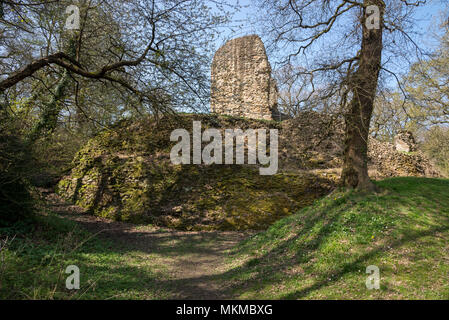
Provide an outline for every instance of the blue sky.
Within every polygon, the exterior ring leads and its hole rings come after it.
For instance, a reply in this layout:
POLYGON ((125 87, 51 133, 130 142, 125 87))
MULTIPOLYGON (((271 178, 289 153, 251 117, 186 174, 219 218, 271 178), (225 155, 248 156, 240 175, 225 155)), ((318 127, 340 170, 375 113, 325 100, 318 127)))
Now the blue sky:
MULTIPOLYGON (((413 39, 419 44, 421 48, 428 52, 432 52, 438 43, 435 36, 442 30, 439 27, 442 11, 445 10, 447 16, 449 13, 449 0, 427 0, 427 4, 417 8, 414 17, 416 20, 415 30, 416 34, 412 34, 413 39)), ((259 34, 266 45, 269 41, 264 37, 263 33, 254 22, 258 16, 264 15, 259 10, 255 4, 257 0, 228 0, 229 5, 234 5, 238 3, 242 8, 234 14, 232 23, 222 29, 221 37, 216 42, 215 49, 218 49, 226 40, 249 34, 259 34)), ((393 71, 399 75, 407 73, 409 67, 408 62, 398 60, 388 65, 388 69, 393 71)), ((276 68, 276 62, 277 58, 282 56, 286 52, 270 52, 269 50, 268 54, 270 62, 273 68, 276 68)), ((389 84, 396 86, 396 81, 392 76, 392 79, 387 80, 389 84)), ((319 49, 314 49, 308 52, 310 56, 314 54, 313 50, 321 50, 319 49)))
MULTIPOLYGON (((442 10, 449 7, 449 0, 427 0, 427 4, 417 9, 415 17, 417 21, 416 31, 423 34, 415 36, 415 38, 425 49, 431 49, 435 47, 436 43, 432 35, 438 33, 439 15, 442 10)), ((228 0, 229 4, 234 5, 238 3, 243 8, 234 15, 232 23, 228 26, 223 28, 221 37, 216 41, 216 49, 222 45, 226 40, 240 36, 257 33, 263 38, 263 35, 259 31, 257 26, 250 20, 254 20, 258 12, 258 8, 253 4, 258 0, 228 0)))

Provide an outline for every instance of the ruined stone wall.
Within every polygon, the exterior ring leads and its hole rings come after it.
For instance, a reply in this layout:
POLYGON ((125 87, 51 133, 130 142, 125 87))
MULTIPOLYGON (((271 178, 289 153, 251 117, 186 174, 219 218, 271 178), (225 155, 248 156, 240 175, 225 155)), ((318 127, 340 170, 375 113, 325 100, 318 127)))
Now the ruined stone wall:
POLYGON ((400 130, 396 136, 395 135, 394 142, 395 148, 397 151, 406 152, 413 152, 417 150, 417 145, 413 135, 410 131, 404 130, 400 130))
POLYGON ((212 63, 211 72, 211 112, 216 113, 258 119, 272 120, 277 112, 276 106, 278 94, 275 82, 271 76, 271 67, 268 61, 264 45, 259 36, 255 35, 251 35, 234 39, 227 42, 216 52, 212 63))

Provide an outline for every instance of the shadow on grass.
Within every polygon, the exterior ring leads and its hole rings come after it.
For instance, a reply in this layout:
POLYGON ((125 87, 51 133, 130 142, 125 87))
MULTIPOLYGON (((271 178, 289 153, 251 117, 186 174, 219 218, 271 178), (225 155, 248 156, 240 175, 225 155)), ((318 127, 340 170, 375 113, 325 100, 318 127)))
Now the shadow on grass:
MULTIPOLYGON (((80 215, 78 221, 93 234, 104 229, 99 236, 113 241, 110 249, 98 251, 107 255, 113 253, 119 255, 130 253, 144 253, 146 268, 128 265, 124 266, 108 265, 97 266, 103 273, 109 275, 98 285, 111 294, 132 288, 138 288, 137 298, 208 299, 218 299, 238 297, 241 291, 261 286, 279 286, 279 275, 286 274, 291 267, 301 265, 308 280, 314 279, 313 283, 294 291, 281 295, 282 299, 300 299, 336 282, 338 278, 366 267, 364 263, 386 252, 440 232, 447 232, 449 228, 447 209, 438 216, 433 216, 429 219, 420 221, 425 230, 397 229, 403 234, 401 238, 391 238, 385 243, 373 244, 364 251, 350 255, 347 260, 341 260, 329 271, 314 271, 314 260, 316 253, 332 234, 334 223, 340 223, 341 214, 352 207, 357 197, 349 199, 345 198, 329 202, 313 214, 309 214, 302 219, 298 216, 289 218, 285 226, 298 226, 297 231, 284 239, 279 238, 269 251, 255 258, 251 258, 241 266, 230 269, 224 265, 225 259, 229 252, 244 236, 235 232, 188 232, 156 230, 140 231, 133 225, 90 218, 80 215), (285 256, 283 252, 293 252, 293 256, 285 256), (151 296, 145 292, 156 293, 151 296), (314 273, 317 277, 311 278, 314 273)), ((393 198, 392 214, 403 207, 414 208, 420 200, 423 191, 430 192, 435 188, 428 186, 421 180, 418 186, 408 187, 387 183, 391 192, 384 198, 373 195, 376 201, 390 203, 393 198), (405 193, 413 197, 404 197, 405 193)), ((262 234, 261 241, 276 238, 276 227, 262 234)), ((402 223, 407 226, 417 221, 406 215, 399 215, 402 223)), ((427 198, 432 202, 442 196, 436 191, 427 198)), ((245 248, 244 242, 239 249, 245 248)))

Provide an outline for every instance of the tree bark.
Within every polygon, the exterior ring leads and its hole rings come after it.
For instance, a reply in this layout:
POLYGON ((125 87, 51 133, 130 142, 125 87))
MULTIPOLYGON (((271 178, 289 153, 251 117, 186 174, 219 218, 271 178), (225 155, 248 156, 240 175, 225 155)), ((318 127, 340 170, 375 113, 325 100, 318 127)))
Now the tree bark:
MULTIPOLYGON (((64 69, 63 74, 56 87, 50 102, 44 104, 44 108, 42 116, 29 133, 27 137, 27 143, 32 144, 40 137, 42 133, 46 135, 47 134, 51 133, 56 129, 58 117, 62 109, 62 101, 66 95, 70 81, 70 74, 68 69, 64 69)), ((75 44, 75 39, 71 38, 68 42, 68 48, 67 46, 68 56, 74 58, 76 49, 75 44)))
POLYGON ((371 181, 369 177, 367 164, 368 160, 367 154, 369 129, 377 87, 379 73, 381 68, 383 17, 385 6, 383 0, 364 0, 364 14, 362 20, 362 43, 359 58, 359 65, 357 70, 350 76, 349 83, 351 87, 352 97, 348 111, 345 115, 346 130, 345 131, 345 141, 344 162, 341 180, 343 186, 369 191, 375 190, 375 186, 371 181), (369 29, 366 23, 366 6, 375 5, 379 8, 380 14, 380 18, 379 29, 369 29))

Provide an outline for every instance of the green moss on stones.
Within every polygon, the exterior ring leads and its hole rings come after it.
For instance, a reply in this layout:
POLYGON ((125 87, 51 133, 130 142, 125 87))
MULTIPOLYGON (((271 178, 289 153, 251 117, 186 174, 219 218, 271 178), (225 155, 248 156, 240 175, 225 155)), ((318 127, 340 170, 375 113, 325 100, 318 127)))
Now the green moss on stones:
POLYGON ((193 120, 201 120, 203 127, 240 128, 279 128, 279 123, 210 115, 185 115, 175 120, 167 118, 158 123, 147 119, 141 123, 126 121, 120 123, 111 131, 105 131, 90 141, 78 153, 73 161, 73 168, 71 174, 59 181, 57 192, 94 215, 113 219, 138 223, 153 223, 169 227, 186 230, 224 230, 265 229, 276 220, 312 203, 315 199, 328 192, 332 184, 330 180, 307 173, 281 173, 271 176, 260 176, 257 166, 237 165, 174 165, 170 163, 169 152, 174 143, 169 141, 170 133, 174 128, 184 128, 191 130, 193 120))

